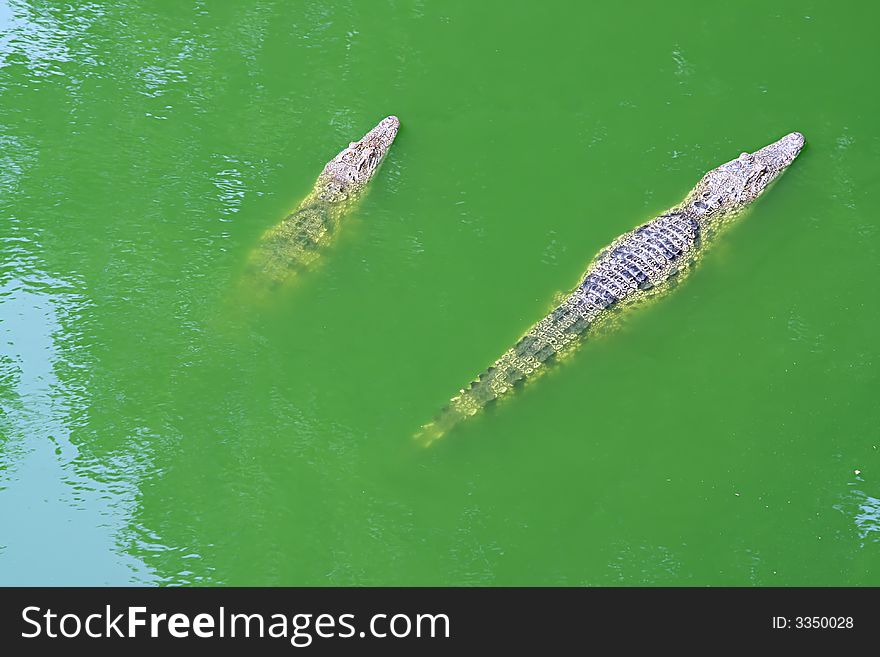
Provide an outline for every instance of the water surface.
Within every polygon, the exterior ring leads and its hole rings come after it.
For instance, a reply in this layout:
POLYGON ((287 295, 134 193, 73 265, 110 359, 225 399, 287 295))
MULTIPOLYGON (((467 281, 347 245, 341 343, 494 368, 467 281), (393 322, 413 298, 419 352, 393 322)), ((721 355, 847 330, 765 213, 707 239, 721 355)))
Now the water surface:
POLYGON ((831 3, 744 1, 726 8, 679 0, 636 12, 622 4, 450 2, 56 3, 15 0, 0 5, 0 583, 6 584, 805 585, 880 584, 880 418, 877 329, 880 313, 873 286, 880 272, 878 92, 868 73, 880 54, 874 32, 880 9, 865 4, 856 16, 831 3), (595 252, 618 235, 679 201, 705 171, 796 129, 809 143, 794 165, 674 294, 633 314, 535 385, 465 424, 427 451, 410 438, 447 400, 549 310, 556 293, 572 287, 595 252), (402 118, 400 135, 369 192, 313 275, 260 308, 234 293, 248 254, 261 234, 299 203, 328 159, 391 112, 402 118))

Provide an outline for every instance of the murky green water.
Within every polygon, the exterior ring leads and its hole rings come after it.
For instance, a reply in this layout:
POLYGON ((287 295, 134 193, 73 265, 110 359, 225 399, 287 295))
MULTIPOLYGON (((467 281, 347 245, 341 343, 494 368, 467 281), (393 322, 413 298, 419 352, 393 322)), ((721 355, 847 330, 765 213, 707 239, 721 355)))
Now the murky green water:
POLYGON ((52 3, 14 0, 0 9, 0 584, 654 584, 731 585, 880 584, 880 416, 878 370, 880 199, 876 26, 880 8, 816 2, 740 2, 727 8, 680 0, 637 11, 624 4, 469 2, 254 2, 52 3), (803 131, 809 144, 796 163, 674 294, 638 312, 509 402, 473 419, 427 451, 412 445, 411 434, 549 308, 555 293, 572 287, 595 252, 617 235, 677 202, 706 170, 793 130, 803 131), (329 158, 390 112, 401 116, 402 130, 372 189, 316 272, 263 308, 234 293, 245 262, 259 235, 299 202, 329 158))

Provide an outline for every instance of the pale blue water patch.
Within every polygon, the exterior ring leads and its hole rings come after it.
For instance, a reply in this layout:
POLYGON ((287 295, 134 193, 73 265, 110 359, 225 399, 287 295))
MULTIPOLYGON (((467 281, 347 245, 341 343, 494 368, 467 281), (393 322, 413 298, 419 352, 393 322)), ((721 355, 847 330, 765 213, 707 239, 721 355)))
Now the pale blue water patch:
POLYGON ((854 517, 854 521, 858 529, 860 538, 864 541, 870 540, 875 542, 880 541, 880 499, 867 495, 863 494, 863 498, 858 506, 858 510, 854 517))
POLYGON ((876 489, 872 490, 859 468, 853 472, 854 478, 848 485, 848 491, 843 495, 839 504, 834 505, 834 509, 843 514, 852 522, 857 531, 859 541, 859 548, 863 550, 870 545, 880 543, 880 500, 877 496, 876 489))
POLYGON ((74 51, 81 55, 91 50, 83 38, 93 22, 103 14, 103 9, 97 4, 87 4, 76 6, 51 7, 46 5, 40 6, 19 2, 0 1, 0 68, 9 63, 9 57, 15 57, 19 61, 24 60, 34 77, 63 75, 60 65, 72 60, 74 51))
POLYGON ((72 585, 89 583, 120 584, 150 581, 153 577, 148 567, 122 549, 118 532, 126 527, 137 490, 128 474, 114 477, 106 464, 99 467, 103 480, 90 476, 88 455, 82 455, 71 437, 83 421, 90 403, 82 336, 68 334, 72 317, 81 316, 86 310, 84 301, 69 283, 54 277, 11 279, 0 287, 0 404, 3 449, 0 453, 0 585, 72 585))

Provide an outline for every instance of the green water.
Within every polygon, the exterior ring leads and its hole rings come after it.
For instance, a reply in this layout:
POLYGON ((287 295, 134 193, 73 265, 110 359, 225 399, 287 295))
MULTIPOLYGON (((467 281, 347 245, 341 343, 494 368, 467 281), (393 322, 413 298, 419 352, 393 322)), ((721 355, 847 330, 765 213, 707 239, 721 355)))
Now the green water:
POLYGON ((0 9, 0 584, 575 585, 880 585, 880 347, 878 177, 877 4, 749 1, 729 5, 680 0, 637 10, 625 3, 388 2, 171 2, 56 3, 14 0, 0 9), (468 421, 427 451, 410 438, 447 400, 549 310, 556 293, 572 287, 595 252, 613 238, 679 201, 705 171, 796 129, 808 144, 794 165, 671 296, 638 311, 511 400, 468 421), (326 161, 391 112, 403 121, 396 143, 367 195, 316 272, 263 307, 235 292, 248 254, 262 234, 305 196, 326 161))

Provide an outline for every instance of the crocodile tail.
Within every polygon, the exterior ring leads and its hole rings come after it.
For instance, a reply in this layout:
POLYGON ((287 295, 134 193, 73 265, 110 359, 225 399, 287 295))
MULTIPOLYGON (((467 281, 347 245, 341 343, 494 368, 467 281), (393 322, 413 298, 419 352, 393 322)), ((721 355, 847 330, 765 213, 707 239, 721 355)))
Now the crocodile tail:
POLYGON ((579 335, 590 325, 590 319, 584 313, 577 297, 573 295, 529 330, 521 339, 475 379, 446 405, 432 422, 424 426, 416 438, 426 446, 441 437, 462 420, 473 415, 520 384, 535 377, 546 369, 545 365, 574 342, 579 335))

